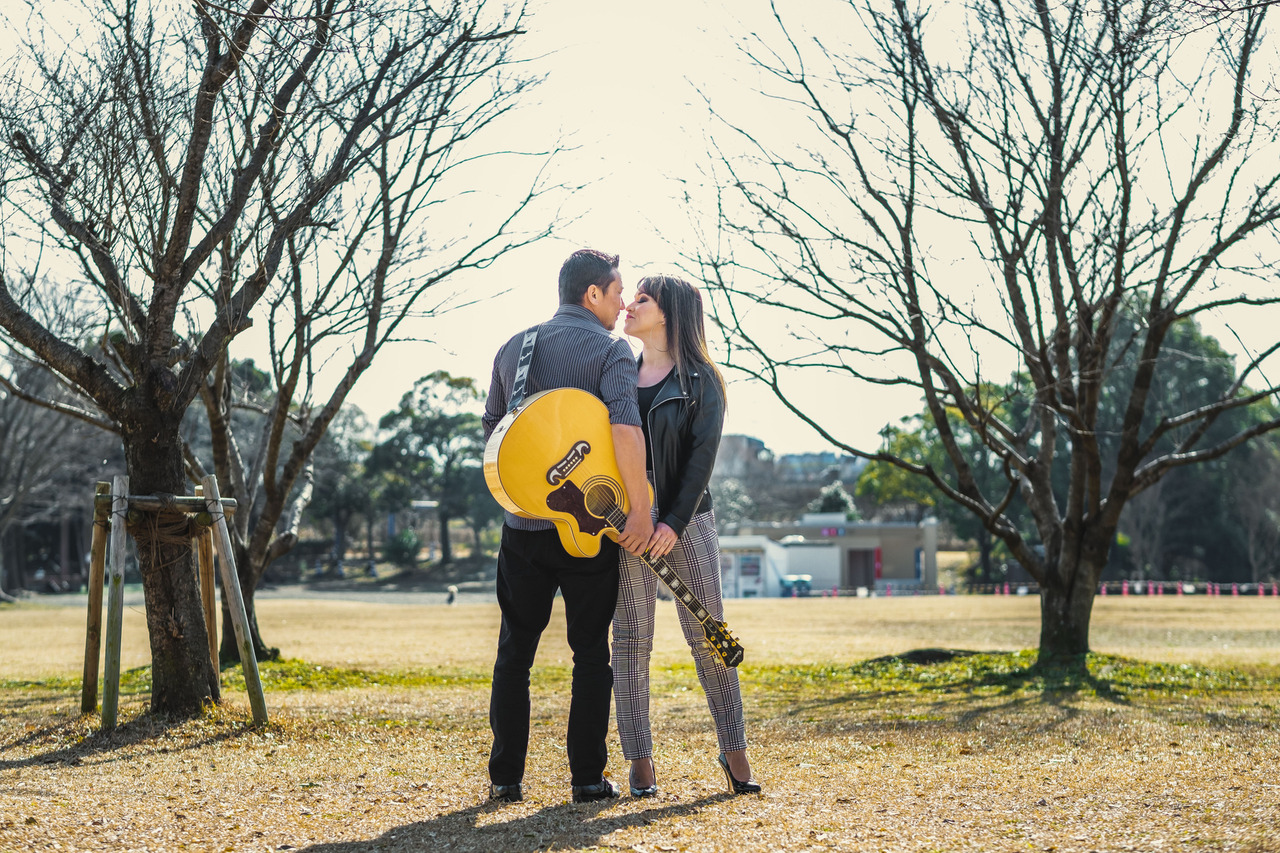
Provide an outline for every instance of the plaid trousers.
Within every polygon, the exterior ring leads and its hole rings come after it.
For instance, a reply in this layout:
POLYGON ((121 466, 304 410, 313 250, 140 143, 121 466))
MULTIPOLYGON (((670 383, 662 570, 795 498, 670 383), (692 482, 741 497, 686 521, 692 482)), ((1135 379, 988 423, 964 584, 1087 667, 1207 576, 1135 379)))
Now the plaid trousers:
MULTIPOLYGON (((634 555, 621 550, 618 600, 613 623, 613 654, 614 688, 618 727, 625 759, 632 760, 653 755, 649 717, 650 669, 658 576, 634 555)), ((726 667, 716 654, 704 645, 705 635, 700 624, 682 604, 674 604, 713 718, 721 750, 727 752, 746 749, 745 725, 737 669, 726 667)), ((666 560, 715 619, 723 620, 720 557, 713 510, 695 516, 666 560)))

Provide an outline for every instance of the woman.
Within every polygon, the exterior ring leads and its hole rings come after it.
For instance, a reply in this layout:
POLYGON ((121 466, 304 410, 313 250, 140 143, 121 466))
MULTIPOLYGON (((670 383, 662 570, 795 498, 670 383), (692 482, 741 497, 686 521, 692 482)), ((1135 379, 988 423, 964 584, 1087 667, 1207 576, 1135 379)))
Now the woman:
MULTIPOLYGON (((722 429, 725 401, 724 383, 707 352, 700 292, 688 282, 668 275, 641 279, 635 299, 626 309, 624 331, 641 342, 638 397, 648 453, 649 475, 655 490, 654 510, 655 528, 647 546, 649 556, 665 558, 714 618, 723 619, 718 542, 708 486, 722 429)), ((657 794, 649 718, 649 668, 658 578, 638 557, 622 552, 619 597, 613 625, 614 692, 624 757, 630 761, 630 789, 632 796, 649 797, 657 794)), ((698 621, 681 605, 677 612, 714 720, 721 752, 718 758, 731 794, 757 793, 762 789, 752 779, 747 753, 741 697, 736 669, 726 667, 704 644, 704 634, 698 621)))

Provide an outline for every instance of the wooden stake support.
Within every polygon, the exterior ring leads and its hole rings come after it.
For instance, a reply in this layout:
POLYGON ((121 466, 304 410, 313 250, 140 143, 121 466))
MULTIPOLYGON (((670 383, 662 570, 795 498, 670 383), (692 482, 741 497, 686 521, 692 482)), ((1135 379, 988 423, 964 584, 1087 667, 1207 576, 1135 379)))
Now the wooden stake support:
POLYGON ((82 685, 81 710, 85 715, 97 711, 100 648, 101 644, 103 588, 104 584, 106 543, 109 526, 109 504, 106 508, 99 507, 96 497, 109 496, 111 485, 106 482, 98 482, 96 486, 94 516, 88 584, 88 607, 86 641, 82 685))
POLYGON ((255 724, 264 726, 268 721, 266 707, 255 654, 253 649, 251 633, 235 566, 231 541, 215 476, 211 474, 203 478, 202 483, 209 513, 214 521, 214 543, 219 557, 218 562, 223 582, 223 590, 232 618, 233 625, 255 724))
POLYGON ((236 500, 220 498, 215 476, 209 474, 193 496, 128 496, 129 477, 115 476, 111 485, 97 483, 94 502, 95 514, 90 565, 88 619, 81 705, 83 713, 91 713, 97 705, 98 659, 102 637, 101 622, 102 599, 109 538, 110 568, 107 597, 106 647, 102 707, 102 728, 107 731, 116 727, 119 698, 124 569, 126 546, 126 518, 129 512, 171 510, 192 514, 206 528, 194 537, 198 561, 201 596, 211 662, 216 676, 219 672, 214 565, 214 548, 216 544, 223 580, 223 586, 236 635, 255 725, 268 723, 264 694, 253 650, 247 616, 235 566, 226 516, 235 513, 236 500))
MULTIPOLYGON (((216 677, 220 676, 220 666, 218 642, 218 631, 214 573, 214 557, 212 532, 206 527, 194 538, 198 557, 199 580, 211 663, 216 677)), ((203 485, 197 485, 194 490, 197 498, 203 499, 203 485)))
POLYGON ((110 526, 110 550, 105 668, 106 680, 103 691, 102 714, 102 728, 109 731, 116 726, 118 709, 123 605, 124 568, 126 544, 125 516, 128 510, 127 496, 129 481, 128 476, 118 475, 113 478, 111 497, 110 526))
MULTIPOLYGON (((197 515, 207 511, 207 502, 204 498, 196 496, 180 496, 174 495, 162 497, 143 495, 128 495, 127 500, 130 509, 149 511, 172 510, 197 515)), ((221 499, 222 508, 226 515, 234 515, 237 505, 235 499, 221 499)), ((100 506, 110 509, 112 495, 95 496, 95 508, 100 506)))

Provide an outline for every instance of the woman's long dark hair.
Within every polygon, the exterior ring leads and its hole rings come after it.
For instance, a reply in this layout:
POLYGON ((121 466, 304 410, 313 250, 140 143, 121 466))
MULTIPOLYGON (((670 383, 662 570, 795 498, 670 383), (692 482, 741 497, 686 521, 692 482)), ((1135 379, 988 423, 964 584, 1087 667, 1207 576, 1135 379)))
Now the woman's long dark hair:
POLYGON ((692 284, 675 276, 660 275, 644 277, 636 288, 652 297, 665 317, 667 347, 673 358, 675 369, 683 390, 687 393, 686 381, 689 373, 701 368, 711 375, 727 405, 724 380, 710 356, 706 342, 702 298, 700 291, 692 284))

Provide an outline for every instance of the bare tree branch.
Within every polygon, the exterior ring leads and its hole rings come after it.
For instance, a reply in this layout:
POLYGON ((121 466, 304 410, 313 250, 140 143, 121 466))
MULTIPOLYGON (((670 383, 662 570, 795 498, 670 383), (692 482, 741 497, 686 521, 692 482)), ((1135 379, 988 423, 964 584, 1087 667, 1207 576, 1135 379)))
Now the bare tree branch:
POLYGON ((1275 383, 1246 387, 1280 350, 1280 344, 1265 341, 1239 372, 1174 410, 1158 384, 1169 363, 1168 342, 1196 317, 1274 308, 1280 197, 1275 101, 1258 96, 1266 8, 1247 8, 1209 23, 1184 6, 1117 0, 1097 3, 987 0, 957 8, 898 0, 849 0, 843 20, 816 23, 775 3, 773 30, 743 39, 743 50, 778 112, 768 123, 713 108, 706 195, 719 225, 686 253, 714 293, 714 315, 728 346, 727 366, 756 379, 823 438, 852 455, 887 462, 929 480, 942 494, 974 513, 1043 586, 1042 656, 1071 658, 1086 651, 1093 594, 1125 504, 1174 468, 1214 459, 1280 426, 1273 412, 1230 430, 1276 394, 1275 383), (947 464, 944 469, 860 446, 796 395, 797 378, 810 370, 834 381, 917 388, 947 464), (988 454, 1005 473, 998 481, 978 473, 988 454))

